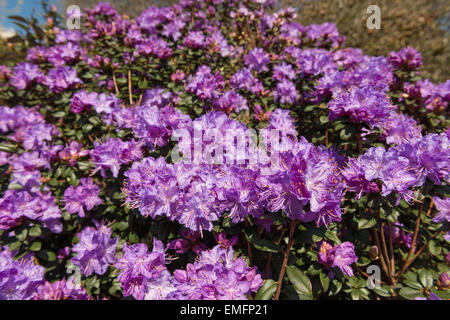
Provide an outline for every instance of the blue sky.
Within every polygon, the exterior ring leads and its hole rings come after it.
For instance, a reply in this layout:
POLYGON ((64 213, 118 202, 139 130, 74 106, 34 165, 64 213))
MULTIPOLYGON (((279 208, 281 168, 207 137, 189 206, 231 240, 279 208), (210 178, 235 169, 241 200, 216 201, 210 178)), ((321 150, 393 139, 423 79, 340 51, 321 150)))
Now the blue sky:
MULTIPOLYGON (((17 28, 7 16, 12 15, 19 15, 29 17, 34 10, 36 18, 40 18, 40 14, 42 14, 41 0, 0 0, 0 23, 3 27, 8 28, 17 28)), ((46 2, 53 5, 59 1, 51 0, 46 2)))

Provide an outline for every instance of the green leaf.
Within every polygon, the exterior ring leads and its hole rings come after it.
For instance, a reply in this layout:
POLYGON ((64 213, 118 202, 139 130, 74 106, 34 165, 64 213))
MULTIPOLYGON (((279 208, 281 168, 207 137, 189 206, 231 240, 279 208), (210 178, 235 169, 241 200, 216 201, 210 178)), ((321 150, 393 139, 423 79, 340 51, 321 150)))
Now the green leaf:
POLYGON ((11 19, 19 21, 24 23, 29 24, 29 21, 24 18, 20 16, 15 15, 11 15, 7 17, 10 19, 11 19))
POLYGON ((38 252, 37 255, 38 256, 43 259, 47 261, 54 261, 56 260, 56 256, 54 252, 46 250, 42 250, 38 252))
POLYGON ((322 115, 324 116, 320 116, 319 120, 321 124, 325 124, 329 122, 328 115, 322 115))
POLYGON ((428 242, 428 249, 430 253, 434 256, 436 256, 440 254, 442 249, 433 239, 428 242))
POLYGON ((359 289, 353 289, 352 288, 351 293, 352 300, 360 300, 360 293, 359 289))
POLYGON ((270 279, 266 279, 268 280, 265 280, 263 285, 258 291, 255 296, 255 300, 270 300, 275 292, 277 288, 277 284, 274 280, 270 279))
POLYGON ((41 242, 37 241, 35 242, 33 242, 30 248, 31 251, 37 251, 41 250, 42 244, 41 242))
POLYGON ((139 241, 139 236, 135 233, 130 233, 129 236, 129 241, 132 243, 138 243, 139 241))
POLYGON ((403 281, 404 284, 411 288, 418 289, 418 290, 422 289, 422 287, 420 283, 416 280, 413 280, 407 279, 403 281))
POLYGON ((377 295, 385 297, 390 297, 391 295, 387 287, 383 286, 379 286, 381 287, 375 287, 373 290, 377 295))
POLYGON ((128 222, 124 221, 119 222, 115 223, 112 227, 117 230, 122 231, 126 230, 129 226, 128 222))
POLYGON ((287 277, 288 275, 289 280, 293 285, 297 291, 299 295, 301 300, 312 300, 313 298, 311 281, 309 279, 303 272, 296 267, 291 265, 292 266, 287 266, 286 271, 287 277))
POLYGON ((414 300, 414 298, 419 297, 423 297, 422 291, 416 289, 408 288, 410 287, 405 287, 400 290, 399 294, 403 297, 410 300, 414 300))
POLYGON ((418 275, 419 279, 419 280, 422 284, 424 288, 429 289, 432 287, 433 283, 433 278, 431 272, 425 269, 421 269, 423 270, 420 270, 418 275))
POLYGON ((256 249, 267 252, 271 252, 276 253, 281 251, 280 247, 277 245, 266 239, 263 239, 254 233, 249 234, 249 233, 244 231, 245 236, 246 238, 256 249))
POLYGON ((8 189, 17 190, 22 190, 23 188, 23 186, 19 184, 14 183, 10 183, 12 184, 9 184, 8 189))
POLYGON ((19 232, 17 230, 16 233, 16 238, 21 241, 23 242, 26 238, 28 234, 28 230, 27 229, 23 229, 23 230, 19 232))
POLYGON ((329 296, 337 295, 341 290, 343 285, 337 278, 333 279, 331 284, 329 292, 329 296))
POLYGON ((375 218, 368 219, 361 218, 358 222, 358 228, 359 230, 371 228, 375 226, 377 222, 375 218))
POLYGON ((41 227, 37 225, 32 227, 31 227, 29 231, 29 235, 33 237, 37 237, 41 235, 42 234, 41 227))
POLYGON ((0 143, 0 151, 6 152, 8 153, 12 153, 16 152, 17 147, 15 145, 8 143, 0 143))
POLYGON ((319 275, 320 281, 322 285, 323 291, 324 292, 326 292, 328 290, 330 281, 328 275, 324 273, 321 272, 319 275))

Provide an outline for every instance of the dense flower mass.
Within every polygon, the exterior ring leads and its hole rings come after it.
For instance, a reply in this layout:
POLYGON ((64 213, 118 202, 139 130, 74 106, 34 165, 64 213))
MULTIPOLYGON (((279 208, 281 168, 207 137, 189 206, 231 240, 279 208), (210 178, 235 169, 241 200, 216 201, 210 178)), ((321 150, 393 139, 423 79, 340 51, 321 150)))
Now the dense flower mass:
POLYGON ((422 55, 409 47, 382 57, 367 56, 358 48, 344 48, 345 40, 333 23, 301 25, 293 7, 276 11, 275 1, 181 0, 178 4, 160 8, 152 6, 133 19, 122 15, 105 2, 83 11, 81 30, 66 30, 54 10, 47 11, 49 23, 24 46, 26 60, 14 66, 0 66, 0 299, 33 299, 38 300, 83 299, 276 299, 438 299, 448 297, 450 160, 448 105, 450 98, 450 80, 439 85, 421 77, 422 55), (365 289, 369 265, 381 268, 382 286, 376 290, 365 289))
POLYGON ((214 299, 246 299, 246 293, 255 292, 262 284, 262 279, 256 272, 256 268, 249 268, 242 258, 236 258, 231 247, 226 249, 217 244, 213 249, 202 251, 195 263, 187 265, 185 270, 177 269, 171 274, 166 267, 167 263, 163 243, 154 239, 153 249, 150 253, 146 245, 142 243, 124 247, 124 255, 116 262, 116 267, 121 270, 118 278, 126 296, 131 295, 137 300, 150 299, 179 299, 200 300, 205 299, 209 300, 214 299))

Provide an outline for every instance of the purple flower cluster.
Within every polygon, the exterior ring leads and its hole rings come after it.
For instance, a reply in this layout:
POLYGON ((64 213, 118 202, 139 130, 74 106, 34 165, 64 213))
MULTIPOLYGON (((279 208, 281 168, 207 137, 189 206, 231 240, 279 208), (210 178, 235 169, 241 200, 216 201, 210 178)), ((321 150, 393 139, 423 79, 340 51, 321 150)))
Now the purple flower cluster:
POLYGON ((65 90, 75 88, 76 85, 82 83, 81 79, 78 78, 76 70, 70 67, 63 66, 57 67, 50 70, 43 80, 43 84, 47 86, 54 93, 60 93, 65 90))
POLYGON ((221 111, 227 113, 235 112, 238 113, 243 110, 248 110, 247 100, 240 94, 233 91, 227 91, 222 95, 221 95, 219 99, 213 102, 214 106, 217 111, 221 111))
POLYGON ((82 150, 83 145, 75 141, 71 141, 69 145, 58 153, 58 155, 59 159, 66 162, 71 166, 75 166, 79 158, 89 155, 89 150, 83 149, 82 150))
POLYGON ((420 80, 414 84, 408 83, 404 84, 404 97, 406 98, 413 99, 417 102, 419 106, 425 106, 427 111, 435 111, 440 112, 444 111, 448 109, 448 105, 450 101, 450 80, 447 80, 446 82, 438 84, 434 84, 427 79, 423 80, 420 80))
POLYGON ((338 245, 333 246, 325 241, 322 241, 319 252, 318 256, 319 262, 328 268, 334 267, 338 267, 344 274, 350 277, 353 276, 353 269, 349 266, 358 260, 358 259, 354 251, 354 245, 350 242, 344 242, 338 245))
POLYGON ((139 143, 134 140, 128 141, 123 141, 119 138, 109 138, 107 141, 100 143, 96 141, 94 144, 94 149, 90 151, 91 161, 95 166, 94 172, 100 171, 103 177, 107 177, 106 170, 111 170, 113 177, 117 178, 121 165, 127 164, 133 161, 141 159, 142 155, 139 143))
MULTIPOLYGON (((143 215, 153 217, 165 215, 172 220, 176 220, 193 231, 211 230, 213 221, 217 220, 224 211, 230 210, 230 216, 234 222, 242 221, 248 214, 259 218, 265 208, 272 212, 284 210, 289 217, 306 221, 314 220, 320 225, 340 220, 341 213, 340 204, 345 184, 339 174, 339 166, 332 153, 323 148, 316 148, 303 139, 299 142, 289 138, 281 157, 282 163, 268 175, 260 174, 268 164, 260 166, 232 165, 227 160, 220 165, 176 163, 171 165, 163 159, 146 158, 138 163, 134 163, 131 169, 125 173, 128 179, 124 191, 127 195, 127 202, 134 207, 138 207, 143 215), (310 211, 302 215, 302 208, 310 202, 310 211)), ((248 128, 228 118, 225 114, 211 112, 195 120, 192 126, 198 130, 215 129, 224 131, 231 128, 234 133, 240 131, 244 136, 248 128)), ((178 145, 182 153, 191 155, 192 143, 178 145)), ((290 134, 295 135, 295 128, 291 121, 291 125, 283 124, 288 127, 290 134)), ((205 149, 212 141, 205 137, 201 140, 205 149)), ((280 112, 279 121, 290 121, 289 117, 280 112)), ((273 123, 277 122, 278 112, 275 112, 273 123)), ((225 161, 229 153, 225 152, 225 161)), ((226 147, 233 149, 233 145, 226 147)), ((194 163, 196 154, 194 149, 194 163)))
POLYGON ((22 62, 15 67, 13 71, 13 76, 11 80, 11 84, 19 90, 23 90, 29 87, 33 83, 38 83, 44 80, 44 75, 37 65, 22 62))
POLYGON ((355 160, 351 160, 349 167, 344 172, 344 176, 347 182, 351 187, 353 192, 357 192, 358 194, 377 191, 375 185, 369 182, 378 180, 381 181, 383 197, 394 191, 400 196, 398 200, 403 199, 408 202, 414 199, 412 188, 422 186, 427 178, 439 185, 443 181, 448 180, 450 167, 449 144, 448 137, 444 134, 431 134, 421 138, 417 138, 408 143, 404 143, 390 148, 386 151, 383 147, 371 148, 355 160))
POLYGON ((234 89, 244 89, 257 95, 261 94, 264 90, 263 86, 259 79, 255 78, 252 74, 250 70, 246 69, 242 69, 238 71, 230 78, 229 83, 234 89))
POLYGON ((389 53, 389 58, 388 56, 389 61, 395 69, 405 68, 411 70, 417 70, 422 64, 422 57, 420 53, 416 49, 409 47, 404 48, 397 52, 393 52, 389 53))
POLYGON ((71 111, 75 113, 80 113, 84 110, 88 110, 89 111, 92 107, 97 105, 97 100, 98 94, 95 92, 87 92, 84 90, 79 90, 81 91, 76 92, 71 99, 71 105, 70 103, 71 111))
POLYGON ((165 250, 161 241, 154 239, 153 244, 153 249, 150 253, 146 244, 139 243, 129 246, 124 243, 123 250, 123 256, 117 260, 114 266, 121 271, 118 277, 118 280, 123 290, 124 296, 132 296, 138 300, 144 300, 165 299, 168 295, 176 290, 170 280, 171 276, 165 265, 166 263, 165 250))
POLYGON ((256 273, 256 268, 250 268, 242 258, 236 258, 231 247, 227 249, 220 246, 216 246, 209 251, 202 251, 197 260, 192 264, 188 264, 185 270, 176 270, 173 274, 173 284, 178 291, 172 293, 168 298, 176 299, 201 300, 247 300, 246 295, 252 292, 256 292, 261 286, 263 282, 260 275, 256 273))
POLYGON ((269 54, 265 53, 263 49, 261 48, 254 48, 254 49, 250 51, 247 55, 244 56, 244 61, 249 70, 253 71, 254 70, 257 72, 268 71, 268 65, 270 61, 270 57, 269 54))
POLYGON ((282 104, 292 104, 296 102, 299 96, 295 86, 291 81, 287 80, 282 80, 284 81, 279 82, 276 87, 276 91, 274 93, 274 99, 282 104))
POLYGON ((218 71, 214 74, 211 73, 211 70, 208 66, 204 65, 197 69, 196 75, 188 77, 186 87, 186 91, 195 94, 199 99, 204 100, 208 100, 212 101, 218 98, 223 88, 224 84, 224 80, 218 71))
POLYGON ((48 282, 48 281, 36 288, 36 291, 33 296, 32 300, 89 300, 90 296, 87 294, 85 289, 75 282, 75 278, 73 276, 68 279, 59 280, 52 283, 48 282))
POLYGON ((46 227, 55 233, 60 233, 62 230, 62 224, 60 220, 61 216, 61 212, 55 202, 55 198, 48 192, 44 193, 38 190, 34 192, 24 189, 20 190, 10 189, 5 191, 5 192, 0 200, 0 230, 8 230, 27 221, 39 221, 46 227))
POLYGON ((329 117, 330 121, 342 116, 348 116, 354 123, 367 122, 372 127, 386 121, 390 114, 396 108, 390 102, 384 93, 369 87, 362 88, 352 87, 348 90, 343 89, 334 91, 332 102, 331 100, 329 104, 329 117))
POLYGON ((6 247, 0 251, 0 300, 31 300, 37 289, 44 281, 44 267, 35 264, 32 256, 27 256, 17 260, 14 259, 14 252, 8 251, 10 250, 6 247))
POLYGON ((81 218, 85 218, 85 210, 89 211, 90 210, 97 205, 102 204, 102 199, 98 197, 100 191, 100 187, 95 184, 90 178, 81 178, 80 185, 75 188, 71 186, 65 190, 64 194, 65 210, 72 214, 77 213, 81 218))
POLYGON ((150 299, 202 300, 233 299, 247 300, 246 294, 257 291, 262 284, 262 279, 256 272, 256 268, 248 268, 243 258, 235 258, 231 247, 227 249, 217 246, 210 250, 201 252, 198 258, 193 264, 188 264, 185 270, 178 269, 174 271, 173 276, 167 269, 165 251, 163 243, 155 239, 153 243, 153 250, 149 252, 146 244, 137 244, 129 246, 125 244, 123 250, 124 254, 115 265, 121 272, 118 279, 124 291, 125 296, 132 296, 137 300, 150 299))
POLYGON ((105 274, 109 266, 115 263, 116 259, 115 251, 118 242, 118 238, 111 238, 112 230, 101 223, 94 221, 95 227, 96 228, 88 226, 79 233, 77 235, 79 242, 73 246, 72 250, 77 255, 70 260, 76 266, 80 267, 82 274, 88 276, 94 273, 101 275, 105 274))

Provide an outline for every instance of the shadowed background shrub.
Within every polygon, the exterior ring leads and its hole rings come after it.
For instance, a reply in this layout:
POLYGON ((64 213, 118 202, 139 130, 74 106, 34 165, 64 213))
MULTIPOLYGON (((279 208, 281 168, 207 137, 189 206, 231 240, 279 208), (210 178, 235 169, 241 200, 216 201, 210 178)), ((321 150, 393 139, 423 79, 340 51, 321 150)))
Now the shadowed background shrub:
MULTIPOLYGON (((391 51, 396 51, 409 45, 420 51, 424 59, 423 76, 429 78, 435 82, 442 82, 449 78, 450 49, 449 44, 450 20, 450 2, 445 0, 320 0, 282 0, 277 2, 277 8, 289 6, 297 8, 299 22, 305 25, 330 21, 336 24, 341 34, 347 37, 346 46, 361 48, 366 55, 386 55, 391 51), (381 9, 381 30, 368 30, 366 26, 367 15, 367 6, 377 4, 381 9)), ((135 0, 135 1, 111 0, 110 3, 121 13, 134 17, 151 5, 164 6, 177 3, 173 0, 163 1, 135 0)), ((11 54, 3 42, 0 46, 0 63, 5 64, 12 63, 21 57, 19 49, 11 54)), ((93 7, 99 1, 93 0, 77 0, 76 4, 83 8, 93 7)), ((66 7, 74 3, 70 0, 60 0, 59 8, 63 13, 66 7)))
MULTIPOLYGON (((423 75, 438 83, 449 79, 450 48, 449 43, 450 21, 450 1, 441 0, 328 0, 282 0, 278 2, 277 8, 291 6, 298 9, 299 23, 306 25, 314 23, 333 22, 337 25, 340 33, 347 37, 346 46, 361 48, 366 55, 386 55, 391 51, 396 51, 408 46, 412 46, 422 53, 424 60, 423 75), (378 5, 381 9, 381 30, 368 30, 366 26, 367 15, 366 10, 369 5, 378 5)), ((109 1, 120 12, 135 16, 150 5, 164 6, 177 2, 172 0, 164 1, 134 0, 131 6, 129 1, 117 0, 109 1)), ((99 1, 91 0, 78 0, 77 4, 83 7, 91 7, 99 1)), ((74 2, 69 0, 61 0, 61 8, 64 8, 74 2)))

